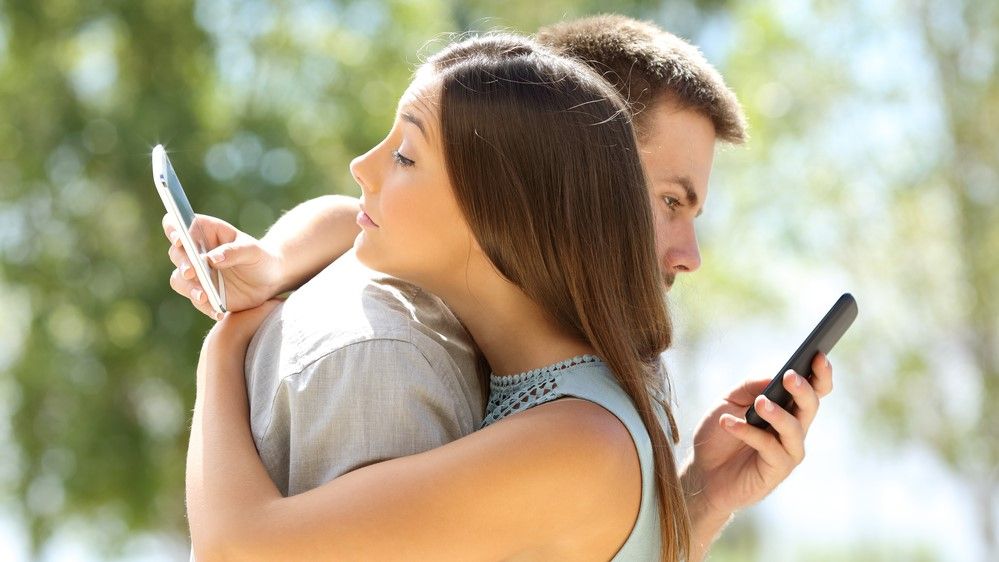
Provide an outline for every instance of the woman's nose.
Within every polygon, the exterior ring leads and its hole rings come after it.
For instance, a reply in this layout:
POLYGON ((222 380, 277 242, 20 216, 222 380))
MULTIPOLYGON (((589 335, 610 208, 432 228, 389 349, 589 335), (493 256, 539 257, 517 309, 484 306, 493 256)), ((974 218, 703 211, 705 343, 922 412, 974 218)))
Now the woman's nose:
POLYGON ((373 192, 373 187, 377 182, 369 182, 367 167, 371 157, 371 151, 368 152, 356 157, 351 161, 349 166, 351 174, 356 182, 360 186, 363 193, 369 193, 373 192))

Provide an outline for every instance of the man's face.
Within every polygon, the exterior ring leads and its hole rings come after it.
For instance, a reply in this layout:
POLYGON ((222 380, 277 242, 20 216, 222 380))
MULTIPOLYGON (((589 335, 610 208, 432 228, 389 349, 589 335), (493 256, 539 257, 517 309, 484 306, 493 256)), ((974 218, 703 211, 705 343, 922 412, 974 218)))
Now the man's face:
POLYGON ((669 101, 659 103, 647 109, 645 135, 639 142, 642 163, 648 179, 655 226, 657 255, 667 288, 671 287, 677 274, 695 271, 701 264, 693 220, 702 212, 707 195, 709 177, 713 159, 716 136, 714 128, 709 118, 694 110, 681 108, 669 101))

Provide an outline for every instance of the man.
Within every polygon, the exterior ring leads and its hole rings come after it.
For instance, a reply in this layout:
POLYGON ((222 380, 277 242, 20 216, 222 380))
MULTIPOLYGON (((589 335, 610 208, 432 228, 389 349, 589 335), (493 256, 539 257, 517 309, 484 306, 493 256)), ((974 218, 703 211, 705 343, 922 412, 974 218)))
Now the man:
MULTIPOLYGON (((482 373, 476 371, 471 343, 440 301, 400 282, 366 271, 349 252, 307 283, 262 325, 249 352, 246 365, 253 431, 262 459, 281 491, 290 495, 315 487, 355 467, 429 449, 469 433, 480 420, 482 411, 482 373)), ((734 95, 694 47, 654 26, 619 16, 597 16, 541 29, 538 41, 591 65, 619 90, 631 106, 656 221, 657 251, 668 287, 678 274, 694 272, 700 263, 693 220, 703 211, 716 141, 740 144, 745 138, 745 121, 734 95)), ((734 512, 763 498, 802 460, 804 434, 815 414, 819 398, 831 390, 831 369, 823 358, 815 364, 814 392, 798 404, 798 414, 771 411, 777 436, 749 426, 740 418, 768 381, 748 381, 705 417, 694 436, 694 452, 681 473, 694 530, 692 560, 699 559, 734 512)), ((354 199, 333 196, 308 202, 286 214, 260 242, 219 220, 206 218, 209 234, 216 237, 209 258, 215 268, 225 271, 231 310, 246 309, 305 281, 339 255, 356 230, 352 219, 358 210, 354 199)), ((177 267, 170 284, 206 314, 212 314, 176 243, 170 254, 177 267)))

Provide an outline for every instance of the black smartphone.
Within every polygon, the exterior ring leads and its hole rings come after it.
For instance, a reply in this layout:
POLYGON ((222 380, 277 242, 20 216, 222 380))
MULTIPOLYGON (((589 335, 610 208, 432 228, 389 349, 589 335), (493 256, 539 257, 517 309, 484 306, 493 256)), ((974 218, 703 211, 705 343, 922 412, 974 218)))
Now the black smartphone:
MULTIPOLYGON (((811 365, 816 354, 821 352, 827 355, 858 316, 858 306, 852 294, 845 293, 836 302, 763 391, 763 395, 789 412, 793 404, 793 398, 783 385, 782 380, 785 373, 789 370, 793 370, 809 381, 813 373, 811 365)), ((753 404, 746 412, 746 421, 751 425, 764 429, 770 428, 770 424, 758 415, 753 404)))

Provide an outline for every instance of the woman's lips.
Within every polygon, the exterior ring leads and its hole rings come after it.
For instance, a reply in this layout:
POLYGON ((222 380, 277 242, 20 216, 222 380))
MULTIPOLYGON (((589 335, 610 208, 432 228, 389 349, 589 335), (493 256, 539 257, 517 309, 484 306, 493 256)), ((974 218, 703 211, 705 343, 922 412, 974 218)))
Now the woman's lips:
POLYGON ((357 224, 364 228, 377 228, 380 226, 374 222, 364 211, 360 211, 357 216, 356 220, 357 224))

